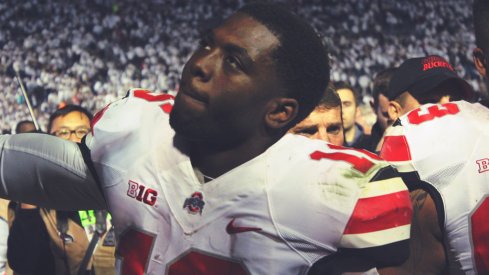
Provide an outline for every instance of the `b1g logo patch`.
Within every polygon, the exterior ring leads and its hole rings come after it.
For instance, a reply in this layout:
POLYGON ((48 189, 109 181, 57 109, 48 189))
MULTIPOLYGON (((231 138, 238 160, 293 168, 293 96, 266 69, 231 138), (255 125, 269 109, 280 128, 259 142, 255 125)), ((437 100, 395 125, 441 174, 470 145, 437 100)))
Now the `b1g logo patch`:
POLYGON ((479 173, 483 173, 489 171, 489 158, 484 158, 486 159, 481 159, 476 161, 477 164, 479 169, 478 170, 479 173))
POLYGON ((157 199, 157 195, 158 195, 157 191, 150 188, 147 188, 143 185, 135 182, 131 180, 129 180, 128 185, 128 189, 127 194, 128 196, 146 204, 151 206, 155 205, 157 199))
POLYGON ((186 208, 191 214, 195 214, 197 213, 202 214, 202 213, 205 203, 203 199, 203 196, 201 192, 194 192, 190 197, 185 200, 183 207, 184 209, 186 208))

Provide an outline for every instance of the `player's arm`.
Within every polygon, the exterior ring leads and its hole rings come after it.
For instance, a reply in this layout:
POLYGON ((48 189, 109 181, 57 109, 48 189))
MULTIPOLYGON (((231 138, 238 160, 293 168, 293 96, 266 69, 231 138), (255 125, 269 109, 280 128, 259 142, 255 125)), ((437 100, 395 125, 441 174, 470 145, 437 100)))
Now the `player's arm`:
POLYGON ((370 180, 362 189, 361 195, 345 228, 342 239, 340 242, 339 252, 350 257, 356 257, 372 263, 374 267, 379 268, 398 265, 403 263, 407 259, 409 252, 409 245, 410 229, 412 213, 412 206, 409 197, 409 193, 405 184, 397 172, 391 166, 385 166, 376 172, 370 180))
POLYGON ((86 209, 102 209, 106 207, 102 192, 87 164, 89 160, 87 153, 82 153, 81 145, 48 135, 31 133, 19 135, 5 136, 0 136, 0 197, 37 205, 48 208, 65 210, 86 209))
POLYGON ((378 270, 381 275, 391 274, 443 274, 446 261, 445 250, 443 244, 443 235, 441 230, 436 206, 432 196, 424 190, 420 189, 416 189, 410 193, 413 209, 413 216, 411 228, 410 251, 409 258, 403 264, 396 267, 391 267, 378 270))
POLYGON ((338 250, 335 254, 322 259, 313 266, 309 274, 342 274, 346 272, 363 272, 376 268, 381 268, 400 265, 405 262, 409 254, 409 234, 412 213, 408 190, 395 170, 388 166, 379 170, 369 183, 364 186, 362 193, 344 230, 343 236, 339 244, 338 250))

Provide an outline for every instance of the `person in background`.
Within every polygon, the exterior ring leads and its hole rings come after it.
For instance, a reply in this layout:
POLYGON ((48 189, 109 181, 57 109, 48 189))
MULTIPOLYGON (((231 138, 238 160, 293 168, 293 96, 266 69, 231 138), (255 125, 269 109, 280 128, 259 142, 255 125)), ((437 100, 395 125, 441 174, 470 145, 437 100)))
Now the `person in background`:
POLYGON ((356 123, 356 118, 359 111, 359 95, 357 91, 351 86, 347 83, 342 81, 332 83, 337 93, 341 100, 342 108, 342 115, 345 138, 344 145, 349 147, 358 148, 366 148, 369 142, 369 136, 365 134, 364 129, 360 124, 356 123))
POLYGON ((376 115, 376 121, 372 128, 369 143, 365 149, 376 153, 380 151, 381 145, 381 141, 385 131, 385 129, 394 122, 389 119, 388 110, 389 104, 389 100, 386 96, 390 80, 397 69, 393 67, 394 68, 388 68, 378 73, 375 77, 373 81, 373 90, 372 95, 373 99, 370 103, 373 111, 376 115))
POLYGON ((302 135, 314 139, 319 139, 338 146, 343 146, 344 142, 344 135, 341 111, 341 101, 332 84, 330 83, 327 88, 318 104, 309 116, 289 130, 290 133, 302 135))
POLYGON ((37 132, 34 122, 33 122, 29 120, 25 120, 18 122, 15 128, 15 133, 17 134, 22 133, 37 132))
POLYGON ((390 101, 389 117, 395 123, 387 129, 380 156, 392 164, 400 173, 410 190, 413 207, 413 218, 411 232, 410 258, 401 266, 392 270, 411 274, 489 274, 489 246, 487 242, 489 231, 485 224, 488 204, 489 186, 489 149, 486 145, 489 138, 489 110, 481 105, 470 103, 474 93, 471 86, 464 80, 458 76, 450 64, 440 56, 433 55, 409 59, 403 62, 392 77, 387 95, 390 101))
POLYGON ((458 76, 451 65, 442 57, 435 55, 408 59, 401 64, 392 77, 388 88, 387 97, 389 100, 389 106, 388 110, 389 120, 395 123, 399 117, 412 110, 417 108, 423 104, 432 103, 445 103, 460 100, 472 101, 474 94, 472 87, 464 80, 458 76))
MULTIPOLYGON (((9 232, 9 220, 11 220, 13 216, 13 210, 17 204, 4 199, 0 199, 0 274, 3 274, 4 271, 7 274, 12 274, 12 270, 10 270, 7 259, 7 247, 9 232)), ((32 121, 28 120, 24 120, 17 123, 15 129, 16 134, 37 132, 35 125, 32 121)))
MULTIPOLYGON (((473 58, 474 64, 476 68, 480 75, 484 78, 486 85, 485 84, 486 89, 489 89, 489 57, 488 59, 489 53, 489 1, 485 0, 475 0, 473 4, 473 17, 476 45, 477 46, 473 51, 473 58)), ((484 94, 480 92, 479 95, 479 99, 480 103, 489 108, 489 98, 487 92, 484 94)))
MULTIPOLYGON (((17 210, 13 221, 8 243, 9 247, 8 258, 12 267, 16 272, 38 274, 78 274, 80 268, 89 270, 80 274, 115 274, 115 268, 114 249, 115 245, 110 220, 104 212, 90 210, 84 211, 56 211, 22 203, 17 210), (93 239, 96 246, 91 252, 90 243, 93 239), (88 261, 84 258, 89 250, 88 261)), ((67 105, 51 114, 47 128, 48 133, 63 139, 78 142, 90 131, 90 122, 93 116, 85 109, 76 105, 67 105)))

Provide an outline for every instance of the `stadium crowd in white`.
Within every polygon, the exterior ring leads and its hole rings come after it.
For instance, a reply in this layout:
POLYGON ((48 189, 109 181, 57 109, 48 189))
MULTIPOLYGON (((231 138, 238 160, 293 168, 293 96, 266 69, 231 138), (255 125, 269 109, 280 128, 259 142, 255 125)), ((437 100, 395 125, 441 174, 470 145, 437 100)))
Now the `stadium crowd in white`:
MULTIPOLYGON (((0 3, 0 72, 0 83, 2 91, 0 95, 1 129, 7 131, 13 128, 18 121, 30 118, 15 77, 14 64, 20 69, 20 73, 36 110, 40 124, 44 129, 49 116, 62 102, 79 104, 93 111, 103 108, 106 104, 124 95, 129 87, 144 87, 160 92, 174 92, 178 90, 179 73, 188 56, 197 45, 199 33, 211 24, 243 4, 244 0, 206 1, 174 0, 125 1, 109 0, 88 0, 72 1, 50 0, 28 0, 24 1, 6 0, 0 3)), ((317 1, 298 0, 285 2, 294 7, 297 12, 309 19, 330 46, 334 80, 345 80, 360 90, 368 98, 371 79, 379 70, 396 65, 407 58, 431 54, 437 54, 449 59, 459 73, 478 90, 480 83, 471 59, 474 40, 472 28, 471 7, 464 1, 455 0, 411 1, 380 0, 372 1, 338 0, 317 1)))

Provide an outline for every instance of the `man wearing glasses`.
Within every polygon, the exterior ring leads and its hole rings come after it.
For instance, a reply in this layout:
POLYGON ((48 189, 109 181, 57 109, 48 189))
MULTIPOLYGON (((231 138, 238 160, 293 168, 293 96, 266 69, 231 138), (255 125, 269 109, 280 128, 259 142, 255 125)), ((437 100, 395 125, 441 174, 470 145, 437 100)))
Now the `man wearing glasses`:
POLYGON ((69 140, 76 142, 80 142, 83 137, 90 131, 90 122, 92 115, 87 111, 81 107, 74 105, 69 105, 56 111, 50 118, 48 126, 48 130, 50 134, 64 139, 69 140))
MULTIPOLYGON (((13 223, 9 237, 9 248, 8 255, 9 263, 16 272, 35 274, 114 274, 114 236, 109 217, 105 211, 56 211, 22 203, 16 212, 16 216, 13 223), (87 264, 93 253, 93 266, 87 264), (88 271, 77 273, 80 268, 88 271), (97 248, 90 248, 91 244, 97 248)), ((90 131, 90 122, 92 118, 92 114, 82 107, 74 105, 67 105, 53 113, 50 117, 48 125, 48 133, 63 139, 79 143, 84 136, 90 131)))

